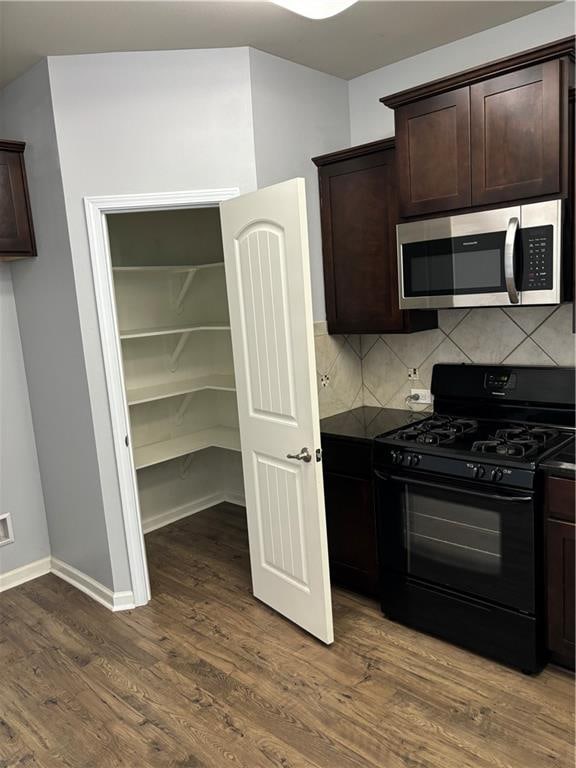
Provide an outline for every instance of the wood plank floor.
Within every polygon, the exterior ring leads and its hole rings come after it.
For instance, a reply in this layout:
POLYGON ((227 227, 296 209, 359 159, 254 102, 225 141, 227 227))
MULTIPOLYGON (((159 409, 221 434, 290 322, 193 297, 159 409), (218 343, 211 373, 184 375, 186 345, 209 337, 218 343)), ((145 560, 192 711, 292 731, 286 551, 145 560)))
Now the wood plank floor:
POLYGON ((573 678, 552 667, 533 679, 382 619, 377 604, 334 589, 335 645, 326 648, 251 597, 245 520, 242 508, 223 505, 148 535, 147 543, 154 598, 145 609, 114 615, 52 575, 0 594, 0 767, 141 768, 406 768, 568 768, 573 765, 573 678))

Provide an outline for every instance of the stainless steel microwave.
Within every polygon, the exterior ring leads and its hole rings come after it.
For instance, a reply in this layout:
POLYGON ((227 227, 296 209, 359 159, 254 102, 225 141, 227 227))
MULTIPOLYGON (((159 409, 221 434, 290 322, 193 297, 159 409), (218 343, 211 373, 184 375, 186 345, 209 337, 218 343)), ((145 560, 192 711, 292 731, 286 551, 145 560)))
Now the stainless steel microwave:
POLYGON ((561 266, 562 200, 544 202, 399 224, 397 228, 397 245, 400 309, 557 304, 561 302, 561 266))

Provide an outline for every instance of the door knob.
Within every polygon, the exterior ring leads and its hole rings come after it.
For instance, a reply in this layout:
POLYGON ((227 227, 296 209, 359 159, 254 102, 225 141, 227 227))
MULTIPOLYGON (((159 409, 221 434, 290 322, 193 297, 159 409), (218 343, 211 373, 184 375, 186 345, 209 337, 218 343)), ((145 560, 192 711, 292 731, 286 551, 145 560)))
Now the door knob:
POLYGON ((298 454, 287 454, 287 458, 303 461, 307 463, 311 461, 312 457, 307 447, 303 447, 298 454))

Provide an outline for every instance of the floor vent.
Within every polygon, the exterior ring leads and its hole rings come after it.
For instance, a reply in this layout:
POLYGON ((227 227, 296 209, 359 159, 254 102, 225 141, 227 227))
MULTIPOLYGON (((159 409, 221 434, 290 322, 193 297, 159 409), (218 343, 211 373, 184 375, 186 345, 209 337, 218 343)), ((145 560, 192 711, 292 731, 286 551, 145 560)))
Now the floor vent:
POLYGON ((11 543, 14 541, 11 517, 9 513, 0 516, 0 546, 11 543))

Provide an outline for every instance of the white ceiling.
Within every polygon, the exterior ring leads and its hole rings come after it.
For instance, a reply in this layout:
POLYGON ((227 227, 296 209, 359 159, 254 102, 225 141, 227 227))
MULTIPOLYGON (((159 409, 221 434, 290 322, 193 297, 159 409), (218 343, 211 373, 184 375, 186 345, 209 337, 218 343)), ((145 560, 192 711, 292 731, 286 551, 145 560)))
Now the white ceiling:
POLYGON ((322 21, 307 20, 264 0, 199 0, 110 2, 102 0, 80 2, 44 0, 40 2, 0 2, 0 85, 14 79, 46 55, 240 46, 249 45, 296 62, 348 79, 385 65, 539 10, 558 1, 514 0, 461 1, 457 0, 364 0, 338 16, 322 21))

